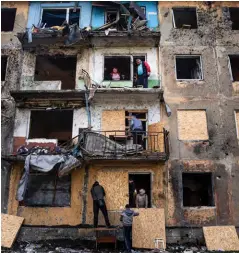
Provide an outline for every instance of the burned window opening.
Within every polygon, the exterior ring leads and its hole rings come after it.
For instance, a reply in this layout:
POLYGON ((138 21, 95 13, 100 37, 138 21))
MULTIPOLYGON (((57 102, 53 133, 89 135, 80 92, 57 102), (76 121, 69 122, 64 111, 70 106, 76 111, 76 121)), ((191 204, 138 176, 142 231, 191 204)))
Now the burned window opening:
POLYGON ((129 180, 132 181, 133 181, 133 183, 129 183, 129 201, 130 207, 135 208, 136 206, 136 191, 138 195, 140 193, 138 192, 142 189, 144 189, 148 197, 148 207, 150 208, 152 207, 151 198, 151 174, 149 173, 141 173, 143 174, 137 173, 129 173, 129 180), (136 190, 135 192, 133 191, 136 190))
POLYGON ((177 78, 178 80, 182 79, 198 79, 198 80, 202 79, 202 75, 201 58, 200 56, 176 56, 176 72, 177 78))
POLYGON ((177 28, 184 28, 193 29, 197 29, 197 19, 196 8, 173 8, 173 15, 174 27, 177 28))
POLYGON ((14 27, 15 20, 16 14, 16 8, 2 8, 1 11, 1 31, 4 32, 8 32, 13 31, 14 27))
POLYGON ((1 81, 5 81, 7 68, 7 63, 8 57, 6 56, 1 56, 1 81))
POLYGON ((40 138, 53 139, 57 139, 59 143, 60 144, 69 140, 72 138, 73 115, 73 111, 71 110, 64 110, 48 111, 44 111, 38 110, 40 111, 31 111, 30 128, 29 134, 29 138, 40 138))
POLYGON ((20 204, 26 206, 39 207, 66 207, 71 205, 71 176, 69 175, 59 178, 57 174, 57 167, 51 171, 47 173, 39 172, 30 170, 27 190, 25 195, 24 202, 20 204))
POLYGON ((210 173, 183 173, 182 175, 183 191, 183 206, 186 207, 207 206, 214 206, 213 194, 212 185, 212 174, 210 173))
POLYGON ((231 74, 231 77, 233 81, 239 81, 239 55, 233 55, 229 56, 229 58, 230 66, 229 66, 231 74))
POLYGON ((42 14, 42 27, 48 27, 57 26, 61 26, 65 21, 70 25, 77 23, 78 27, 79 26, 80 14, 80 10, 79 8, 73 9, 75 8, 69 8, 65 9, 61 8, 63 9, 43 9, 42 14))
POLYGON ((59 80, 62 82, 61 87, 62 90, 67 89, 75 89, 75 80, 76 68, 77 60, 76 56, 37 56, 36 59, 35 76, 35 80, 38 81, 55 81, 59 80))
MULTIPOLYGON (((119 11, 114 9, 108 9, 107 11, 106 9, 105 17, 105 21, 106 25, 107 23, 111 23, 115 21, 116 21, 117 17, 119 11)), ((111 26, 111 28, 117 28, 117 25, 113 25, 115 26, 111 26)))
POLYGON ((229 8, 230 16, 232 23, 232 30, 239 30, 239 8, 235 8, 236 7, 232 8, 229 8))

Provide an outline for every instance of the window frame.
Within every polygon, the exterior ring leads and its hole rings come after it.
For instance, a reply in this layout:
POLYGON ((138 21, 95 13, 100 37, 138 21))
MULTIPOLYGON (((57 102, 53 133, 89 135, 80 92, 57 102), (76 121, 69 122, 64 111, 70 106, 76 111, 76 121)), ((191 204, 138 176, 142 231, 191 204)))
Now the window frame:
POLYGON ((17 8, 11 7, 10 8, 6 7, 1 7, 1 11, 4 9, 15 9, 15 15, 14 19, 13 26, 12 30, 8 31, 2 31, 1 29, 1 33, 12 33, 14 31, 15 27, 17 12, 17 8))
POLYGON ((104 15, 104 24, 108 24, 106 23, 107 19, 107 13, 110 12, 116 12, 116 18, 118 14, 119 16, 119 10, 113 8, 109 8, 105 10, 104 15))
POLYGON ((147 61, 147 54, 143 54, 139 53, 140 54, 134 53, 136 54, 122 54, 118 55, 120 54, 115 54, 109 55, 111 54, 105 54, 103 55, 102 78, 103 82, 109 82, 107 81, 114 82, 127 82, 131 81, 133 82, 134 75, 133 71, 134 65, 133 58, 136 56, 140 56, 145 57, 145 61, 147 61), (130 57, 130 80, 121 80, 117 81, 113 80, 106 80, 104 79, 105 75, 104 71, 105 65, 105 57, 112 57, 110 58, 117 57, 130 57))
POLYGON ((234 80, 232 70, 231 61, 230 57, 235 56, 237 56, 239 59, 239 54, 229 54, 228 57, 228 66, 230 74, 230 78, 232 82, 239 82, 237 81, 234 80))
POLYGON ((215 189, 214 191, 215 185, 214 180, 214 176, 212 171, 203 172, 197 171, 182 171, 181 177, 182 187, 182 194, 181 207, 184 209, 200 208, 214 208, 216 207, 215 198, 215 189), (184 200, 183 196, 184 194, 183 187, 184 189, 183 182, 183 174, 210 174, 211 184, 212 202, 211 200, 212 205, 210 205, 204 206, 206 205, 200 206, 184 206, 184 200))
POLYGON ((176 81, 200 81, 204 80, 203 67, 202 59, 202 55, 192 54, 193 55, 189 54, 185 55, 186 54, 179 55, 181 54, 177 54, 174 56, 175 68, 175 77, 176 81), (177 76, 177 63, 176 61, 177 57, 182 58, 194 58, 199 57, 200 61, 201 73, 201 79, 178 79, 177 76))
MULTIPOLYGON (((172 10, 172 18, 173 28, 176 29, 182 29, 182 28, 177 28, 175 22, 174 13, 174 9, 181 8, 195 9, 196 11, 196 18, 197 28, 191 28, 187 30, 193 30, 198 29, 198 14, 196 5, 195 7, 185 7, 181 6, 183 7, 173 7, 172 10)), ((184 29, 186 28, 183 28, 183 30, 184 29)))
MULTIPOLYGON (((69 17, 70 9, 74 9, 74 7, 57 7, 51 6, 53 7, 41 7, 40 22, 39 22, 41 25, 42 21, 43 11, 48 9, 48 10, 52 9, 57 10, 66 10, 66 20, 69 25, 69 17)), ((80 27, 81 12, 81 8, 79 7, 75 8, 80 10, 79 21, 78 27, 80 27)))

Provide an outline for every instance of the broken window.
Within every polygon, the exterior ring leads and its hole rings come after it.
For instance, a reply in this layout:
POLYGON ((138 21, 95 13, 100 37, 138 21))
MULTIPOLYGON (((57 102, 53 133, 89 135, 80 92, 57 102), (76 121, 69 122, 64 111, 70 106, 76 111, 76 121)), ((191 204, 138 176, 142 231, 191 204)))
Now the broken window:
POLYGON ((65 20, 69 25, 77 23, 78 27, 79 26, 80 16, 80 9, 78 8, 68 8, 66 9, 43 9, 42 12, 42 26, 44 27, 61 26, 65 20))
POLYGON ((24 203, 20 204, 26 206, 43 207, 63 207, 70 206, 71 202, 71 176, 69 175, 59 178, 57 172, 57 167, 51 171, 46 173, 30 170, 28 185, 24 200, 24 203))
POLYGON ((230 64, 229 68, 231 75, 232 82, 233 81, 239 81, 239 55, 233 55, 229 56, 229 66, 230 64))
POLYGON ((107 11, 106 9, 105 18, 105 23, 111 23, 115 21, 116 21, 118 12, 118 10, 112 9, 108 9, 107 11))
POLYGON ((75 89, 75 82, 76 66, 77 60, 76 56, 37 56, 36 59, 35 76, 35 80, 38 81, 52 81, 61 80, 61 89, 75 89))
POLYGON ((196 29, 197 27, 197 19, 196 8, 173 8, 173 18, 174 28, 181 28, 196 29))
POLYGON ((183 206, 187 207, 204 206, 214 206, 213 194, 212 187, 212 174, 210 173, 183 173, 182 175, 183 187, 183 206))
POLYGON ((129 176, 129 180, 134 182, 129 183, 129 203, 132 208, 136 207, 136 195, 132 193, 135 189, 137 191, 137 195, 141 189, 145 190, 146 195, 147 193, 148 201, 148 206, 149 208, 152 207, 151 198, 151 174, 149 173, 130 173, 129 176))
POLYGON ((229 8, 230 16, 232 23, 232 30, 239 30, 239 8, 229 8))
POLYGON ((104 61, 104 80, 112 80, 113 67, 117 69, 117 73, 119 74, 117 79, 120 80, 124 80, 126 81, 133 80, 136 74, 137 70, 137 68, 136 59, 140 59, 145 62, 145 56, 140 55, 142 56, 105 56, 104 61))
POLYGON ((72 137, 73 115, 73 111, 71 110, 64 110, 44 111, 41 110, 37 111, 31 111, 30 127, 29 138, 36 138, 57 139, 58 141, 58 145, 63 143, 71 139, 72 137))
POLYGON ((7 65, 7 61, 8 57, 6 56, 1 56, 1 81, 5 81, 6 73, 7 65))
POLYGON ((16 12, 16 8, 2 8, 1 11, 1 30, 2 32, 6 32, 13 31, 15 20, 16 12))
POLYGON ((201 57, 199 56, 195 56, 189 55, 191 56, 176 56, 176 70, 177 78, 178 80, 183 79, 202 79, 202 74, 201 57))

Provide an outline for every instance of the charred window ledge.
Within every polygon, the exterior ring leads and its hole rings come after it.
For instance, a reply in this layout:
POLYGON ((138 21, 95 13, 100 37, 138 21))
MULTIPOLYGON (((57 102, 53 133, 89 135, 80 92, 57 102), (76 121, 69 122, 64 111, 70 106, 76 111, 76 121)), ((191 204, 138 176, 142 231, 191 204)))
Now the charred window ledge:
POLYGON ((187 207, 183 206, 182 209, 185 210, 199 211, 202 210, 203 211, 209 209, 216 209, 216 206, 205 206, 191 207, 187 207))

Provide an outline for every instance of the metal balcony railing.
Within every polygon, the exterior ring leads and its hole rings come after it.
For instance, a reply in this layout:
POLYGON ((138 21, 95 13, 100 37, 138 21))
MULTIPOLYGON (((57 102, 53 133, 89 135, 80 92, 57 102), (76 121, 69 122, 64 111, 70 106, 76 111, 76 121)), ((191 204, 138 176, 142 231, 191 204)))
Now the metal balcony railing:
POLYGON ((169 132, 164 129, 160 132, 151 132, 145 131, 135 132, 131 132, 119 130, 109 131, 90 131, 86 130, 81 133, 78 137, 78 141, 79 147, 84 155, 88 159, 128 159, 137 158, 144 159, 167 160, 169 156, 169 132))

